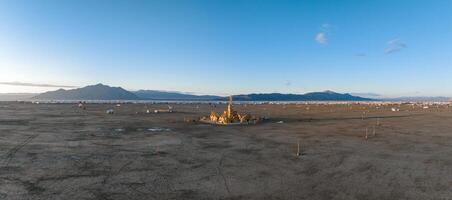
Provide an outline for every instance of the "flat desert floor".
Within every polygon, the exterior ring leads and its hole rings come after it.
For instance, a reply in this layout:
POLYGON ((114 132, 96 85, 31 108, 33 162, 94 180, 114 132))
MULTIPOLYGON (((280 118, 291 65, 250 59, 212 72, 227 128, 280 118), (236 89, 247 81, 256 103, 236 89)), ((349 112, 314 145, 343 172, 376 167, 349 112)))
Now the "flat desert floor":
POLYGON ((376 107, 368 105, 235 105, 236 111, 270 117, 269 121, 261 124, 245 126, 220 126, 185 122, 184 118, 196 118, 207 115, 214 109, 219 112, 224 109, 226 105, 191 104, 173 105, 175 113, 145 114, 146 106, 151 109, 166 108, 165 104, 122 104, 119 108, 112 104, 86 104, 86 110, 78 108, 76 104, 39 104, 2 102, 0 108, 0 199, 107 199, 348 199, 452 199, 452 107, 442 106, 431 106, 427 109, 402 105, 399 112, 391 112, 391 106, 376 107), (109 108, 114 108, 116 112, 110 115, 104 112, 109 108), (296 156, 299 143, 302 156, 296 156))

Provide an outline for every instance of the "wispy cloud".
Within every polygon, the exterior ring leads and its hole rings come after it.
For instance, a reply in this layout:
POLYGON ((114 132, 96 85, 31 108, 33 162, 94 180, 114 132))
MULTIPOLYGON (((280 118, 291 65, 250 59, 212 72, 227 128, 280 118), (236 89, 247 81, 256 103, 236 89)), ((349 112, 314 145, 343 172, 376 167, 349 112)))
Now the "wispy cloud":
POLYGON ((319 43, 320 44, 325 45, 329 43, 329 38, 331 34, 332 30, 332 25, 326 23, 321 25, 320 32, 317 33, 315 37, 315 41, 319 43))
POLYGON ((357 57, 365 57, 368 55, 364 53, 358 53, 354 55, 357 57))
POLYGON ((68 88, 74 88, 78 86, 75 86, 59 85, 49 84, 45 84, 33 83, 15 82, 0 82, 1 85, 5 85, 20 86, 40 87, 51 87, 68 88))
POLYGON ((293 83, 289 80, 288 79, 285 83, 285 86, 290 87, 292 84, 293 83))
POLYGON ((391 40, 387 42, 387 49, 386 47, 385 52, 386 54, 390 54, 396 52, 397 52, 408 46, 399 39, 397 38, 392 40, 391 40))
POLYGON ((315 38, 315 39, 319 44, 323 44, 324 45, 328 44, 328 38, 326 34, 327 33, 324 33, 320 32, 322 33, 317 33, 317 34, 315 38))
POLYGON ((374 93, 351 93, 351 95, 363 97, 368 98, 378 98, 382 97, 382 95, 374 93))

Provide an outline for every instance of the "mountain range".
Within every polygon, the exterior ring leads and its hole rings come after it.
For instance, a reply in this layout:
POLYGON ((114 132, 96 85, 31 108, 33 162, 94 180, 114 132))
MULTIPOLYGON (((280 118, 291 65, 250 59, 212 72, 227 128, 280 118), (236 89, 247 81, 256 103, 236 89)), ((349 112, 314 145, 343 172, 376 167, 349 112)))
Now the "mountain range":
POLYGON ((220 96, 206 95, 197 95, 189 94, 178 92, 163 91, 153 90, 140 90, 133 92, 133 93, 142 99, 157 100, 215 100, 221 98, 220 96))
MULTIPOLYGON (((126 90, 120 87, 112 87, 101 84, 87 86, 82 88, 66 90, 61 89, 40 94, 20 93, 13 94, 9 93, 4 94, 0 94, 0 101, 33 100, 163 100, 196 101, 227 101, 229 97, 210 95, 197 95, 186 93, 171 91, 145 90, 131 91, 126 90)), ((234 95, 233 98, 236 101, 397 101, 416 102, 451 101, 452 99, 448 97, 408 97, 386 98, 380 95, 371 93, 361 93, 361 95, 355 93, 349 94, 347 93, 343 94, 330 91, 314 92, 303 94, 262 93, 234 95)))
MULTIPOLYGON (((76 89, 67 90, 61 89, 54 91, 46 92, 33 97, 31 99, 40 100, 200 100, 209 101, 207 100, 219 101, 228 100, 228 97, 224 97, 211 95, 197 95, 175 92, 148 90, 128 91, 120 87, 112 87, 102 84, 98 84, 76 89)), ((342 94, 330 91, 326 91, 324 92, 317 92, 302 94, 285 94, 277 93, 255 94, 234 95, 233 99, 237 101, 370 101, 370 98, 364 98, 347 94, 342 94)))
POLYGON ((353 96, 349 94, 344 94, 338 93, 331 91, 325 91, 323 92, 315 92, 303 94, 285 94, 277 93, 257 94, 237 95, 233 96, 233 99, 239 101, 370 101, 374 99, 360 97, 358 96, 353 96))

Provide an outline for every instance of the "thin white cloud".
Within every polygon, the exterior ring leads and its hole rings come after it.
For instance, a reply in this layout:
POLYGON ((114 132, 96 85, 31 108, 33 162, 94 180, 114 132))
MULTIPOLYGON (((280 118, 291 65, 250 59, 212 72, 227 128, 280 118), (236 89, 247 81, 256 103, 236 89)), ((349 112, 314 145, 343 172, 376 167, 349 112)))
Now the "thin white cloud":
POLYGON ((332 26, 333 25, 327 24, 329 23, 324 23, 323 25, 322 23, 321 29, 322 27, 322 31, 327 32, 329 32, 332 26))
POLYGON ((290 87, 292 84, 293 83, 289 80, 288 79, 285 83, 285 86, 290 87))
POLYGON ((331 34, 332 34, 332 30, 333 26, 331 24, 325 23, 323 24, 322 24, 320 28, 320 32, 317 33, 315 37, 315 41, 319 43, 320 44, 325 45, 329 43, 329 39, 331 34))
POLYGON ((351 95, 356 96, 368 98, 379 98, 383 97, 383 95, 375 93, 350 93, 351 95))
POLYGON ((394 53, 399 51, 408 46, 399 39, 397 38, 392 40, 391 40, 387 42, 387 48, 385 49, 385 53, 388 54, 394 53))
POLYGON ((354 55, 357 57, 365 57, 368 55, 364 53, 358 53, 354 55))
POLYGON ((319 33, 318 32, 315 38, 316 41, 320 44, 324 45, 328 44, 328 37, 326 33, 322 32, 319 33))
POLYGON ((51 87, 68 88, 76 88, 76 86, 59 85, 47 84, 32 83, 16 82, 0 82, 0 85, 5 85, 18 86, 22 86, 39 87, 51 87))

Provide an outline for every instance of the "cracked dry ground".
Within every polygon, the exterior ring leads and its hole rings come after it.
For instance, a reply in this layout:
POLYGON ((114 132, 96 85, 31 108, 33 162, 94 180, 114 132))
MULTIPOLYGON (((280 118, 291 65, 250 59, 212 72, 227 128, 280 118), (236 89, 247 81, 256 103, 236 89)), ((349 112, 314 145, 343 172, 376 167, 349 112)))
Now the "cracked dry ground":
MULTIPOLYGON (((362 105, 235 105, 238 111, 272 118, 268 122, 250 126, 216 126, 201 124, 185 123, 183 118, 194 118, 209 114, 211 109, 221 112, 225 105, 213 108, 206 104, 178 104, 173 106, 177 113, 144 114, 146 104, 124 104, 120 107, 115 107, 116 113, 112 115, 105 114, 105 110, 113 106, 108 104, 89 104, 85 111, 72 104, 47 104, 13 103, 2 102, 0 108, 0 199, 195 199, 448 199, 452 198, 452 108, 443 106, 425 109, 402 106, 401 112, 391 112, 389 106, 379 108, 362 105), (297 143, 300 143, 302 156, 296 157, 297 143), (364 139, 367 128, 368 140, 364 139)), ((146 105, 152 109, 163 108, 167 105, 146 105)))

